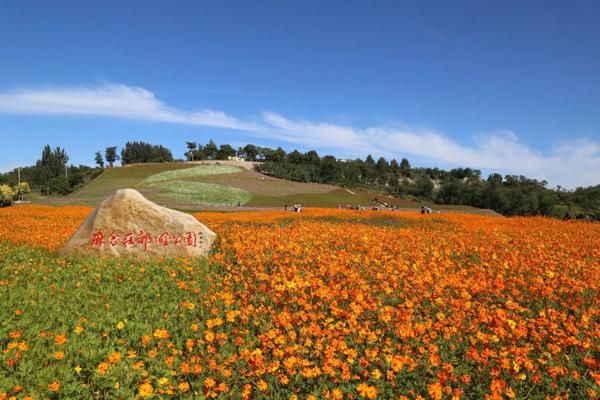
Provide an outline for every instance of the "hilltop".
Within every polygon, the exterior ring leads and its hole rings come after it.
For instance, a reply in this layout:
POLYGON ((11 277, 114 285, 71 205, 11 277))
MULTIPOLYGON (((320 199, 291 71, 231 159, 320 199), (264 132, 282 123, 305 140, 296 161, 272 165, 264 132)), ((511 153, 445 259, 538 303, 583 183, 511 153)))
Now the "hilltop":
MULTIPOLYGON (((418 209, 424 203, 408 199, 401 199, 375 192, 357 189, 350 189, 330 184, 298 182, 268 176, 254 170, 255 162, 207 161, 193 162, 133 164, 105 169, 102 173, 79 190, 64 197, 41 197, 36 199, 36 203, 95 205, 118 189, 125 188, 134 188, 154 202, 173 208, 185 210, 227 210, 238 209, 240 203, 242 209, 263 208, 281 208, 286 205, 301 204, 306 207, 333 207, 351 205, 361 205, 367 207, 377 206, 384 203, 406 209, 418 209)), ((479 212, 475 207, 463 207, 441 206, 445 210, 456 209, 463 211, 479 212)))

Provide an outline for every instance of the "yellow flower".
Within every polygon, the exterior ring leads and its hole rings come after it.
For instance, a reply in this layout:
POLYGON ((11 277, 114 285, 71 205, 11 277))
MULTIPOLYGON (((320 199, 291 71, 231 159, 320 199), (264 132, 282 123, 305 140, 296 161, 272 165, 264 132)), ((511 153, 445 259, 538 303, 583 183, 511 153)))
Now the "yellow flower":
POLYGON ((268 386, 268 385, 265 381, 261 379, 257 384, 257 388, 258 390, 263 392, 267 390, 268 386))
POLYGON ((514 399, 516 395, 512 389, 513 388, 508 387, 505 391, 506 396, 512 399, 513 397, 514 399))
POLYGON ((77 374, 79 374, 81 371, 82 369, 78 364, 74 369, 77 374))
POLYGON ((159 385, 165 385, 169 383, 169 379, 165 377, 163 377, 158 380, 159 385))
POLYGON ((333 400, 342 400, 343 398, 343 392, 339 389, 334 389, 333 391, 332 389, 331 395, 333 400))
POLYGON ((181 382, 178 386, 180 391, 184 392, 188 392, 190 388, 190 386, 188 382, 181 382))
POLYGON ((158 339, 168 339, 170 336, 168 330, 164 329, 156 329, 154 333, 154 337, 158 339))
POLYGON ((516 322, 510 319, 509 320, 508 318, 507 323, 511 329, 512 330, 514 330, 516 328, 517 324, 516 322))
POLYGON ((118 328, 116 329, 122 330, 125 326, 124 322, 120 321, 119 321, 116 326, 118 328))

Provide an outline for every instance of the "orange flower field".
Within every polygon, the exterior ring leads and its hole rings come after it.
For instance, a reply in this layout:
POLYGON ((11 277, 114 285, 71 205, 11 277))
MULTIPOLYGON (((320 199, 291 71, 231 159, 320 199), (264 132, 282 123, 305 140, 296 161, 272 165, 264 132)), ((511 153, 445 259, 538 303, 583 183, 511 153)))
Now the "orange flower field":
POLYGON ((425 215, 403 212, 310 209, 303 213, 280 212, 199 213, 194 215, 220 235, 213 254, 206 260, 167 260, 147 261, 62 257, 55 253, 92 209, 84 207, 16 206, 0 210, 0 295, 3 300, 0 328, 0 398, 138 398, 333 399, 491 399, 600 398, 600 225, 586 222, 566 222, 545 218, 511 218, 458 214, 425 215))

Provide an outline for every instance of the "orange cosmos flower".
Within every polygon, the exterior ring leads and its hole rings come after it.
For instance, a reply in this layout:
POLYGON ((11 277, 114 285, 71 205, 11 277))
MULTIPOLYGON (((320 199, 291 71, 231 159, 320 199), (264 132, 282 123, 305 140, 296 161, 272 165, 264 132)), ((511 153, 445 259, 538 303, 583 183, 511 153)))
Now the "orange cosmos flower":
POLYGON ((153 393, 153 387, 151 383, 147 381, 145 381, 138 386, 138 394, 142 397, 150 397, 153 393))
POLYGON ((108 358, 108 362, 113 364, 117 363, 121 360, 122 356, 121 352, 115 351, 111 353, 108 358))
POLYGON ((58 345, 62 345, 66 343, 68 341, 67 336, 63 334, 60 334, 54 337, 54 343, 58 345))
POLYGON ((432 399, 437 400, 441 400, 443 395, 443 388, 442 386, 439 382, 435 382, 435 383, 428 385, 428 392, 432 399))
POLYGON ((60 384, 58 381, 54 381, 48 385, 48 389, 52 392, 58 392, 60 388, 60 384))

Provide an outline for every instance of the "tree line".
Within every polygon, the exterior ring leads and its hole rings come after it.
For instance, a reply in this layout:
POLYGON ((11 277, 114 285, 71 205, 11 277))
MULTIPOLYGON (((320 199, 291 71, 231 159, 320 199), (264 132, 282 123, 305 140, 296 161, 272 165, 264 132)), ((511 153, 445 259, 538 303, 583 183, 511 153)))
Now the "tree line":
POLYGON ((466 205, 491 209, 504 215, 519 215, 526 216, 541 215, 562 218, 595 219, 600 221, 600 185, 568 191, 548 188, 547 182, 521 176, 493 174, 484 179, 480 170, 467 167, 447 170, 436 168, 413 168, 407 158, 387 160, 382 156, 376 160, 369 154, 365 159, 339 159, 332 155, 321 156, 313 150, 302 153, 296 149, 288 153, 280 147, 275 149, 249 144, 236 150, 229 144, 216 145, 211 139, 205 146, 196 142, 186 142, 188 151, 184 154, 188 160, 224 160, 230 157, 240 157, 247 161, 263 161, 256 166, 256 170, 267 175, 295 181, 333 184, 348 187, 361 187, 399 197, 408 197, 444 205, 466 205))
POLYGON ((563 218, 591 219, 600 220, 600 185, 568 191, 548 188, 547 182, 521 176, 511 175, 490 174, 486 179, 482 178, 480 170, 468 168, 458 168, 448 171, 436 168, 413 168, 407 159, 388 161, 381 156, 376 162, 370 154, 364 159, 342 160, 330 155, 320 157, 314 150, 302 154, 296 150, 284 155, 280 154, 274 158, 267 155, 273 153, 273 149, 265 152, 264 162, 256 167, 258 171, 268 175, 284 179, 306 182, 328 183, 349 187, 361 187, 399 197, 408 197, 418 200, 430 201, 443 205, 466 205, 491 209, 504 215, 517 215, 528 216, 539 215, 563 218))
MULTIPOLYGON (((58 147, 53 149, 47 144, 42 151, 40 159, 38 159, 35 165, 22 168, 18 168, 6 173, 0 174, 0 183, 13 188, 18 187, 19 177, 21 182, 26 182, 30 189, 42 195, 65 195, 83 186, 93 178, 101 173, 101 170, 84 165, 68 165, 69 158, 65 149, 58 147)), ((17 190, 15 194, 19 196, 23 193, 17 190)))
POLYGON ((109 167, 113 167, 116 161, 121 161, 122 165, 140 163, 152 163, 173 162, 174 160, 170 150, 161 145, 154 145, 139 141, 127 142, 118 156, 117 150, 117 146, 106 147, 104 154, 104 159, 101 151, 95 152, 95 163, 100 168, 105 168, 105 161, 109 167))
MULTIPOLYGON (((236 157, 249 161, 261 161, 256 170, 267 175, 294 181, 335 184, 346 187, 361 187, 373 191, 446 205, 467 205, 494 210, 504 215, 542 215, 563 218, 583 218, 600 220, 600 185, 568 191, 548 188, 547 182, 521 176, 492 174, 483 179, 480 170, 469 168, 456 168, 448 171, 436 168, 414 168, 406 158, 387 160, 382 156, 376 160, 370 155, 363 159, 339 159, 331 155, 320 156, 315 150, 304 152, 296 150, 288 152, 279 146, 275 149, 251 144, 236 149, 228 144, 217 145, 212 139, 208 143, 186 142, 187 151, 183 154, 188 161, 209 160, 225 160, 236 157)), ((68 165, 69 158, 65 150, 59 147, 52 149, 48 144, 43 148, 41 156, 35 165, 20 169, 21 181, 27 182, 31 189, 43 195, 65 195, 78 189, 101 173, 105 167, 112 168, 118 160, 123 164, 169 162, 175 161, 170 150, 161 145, 154 145, 139 141, 127 142, 119 153, 117 146, 110 146, 95 153, 96 168, 83 165, 68 165)), ((3 199, 23 195, 23 190, 17 190, 18 179, 16 170, 0 175, 0 184, 5 184, 3 199)))

